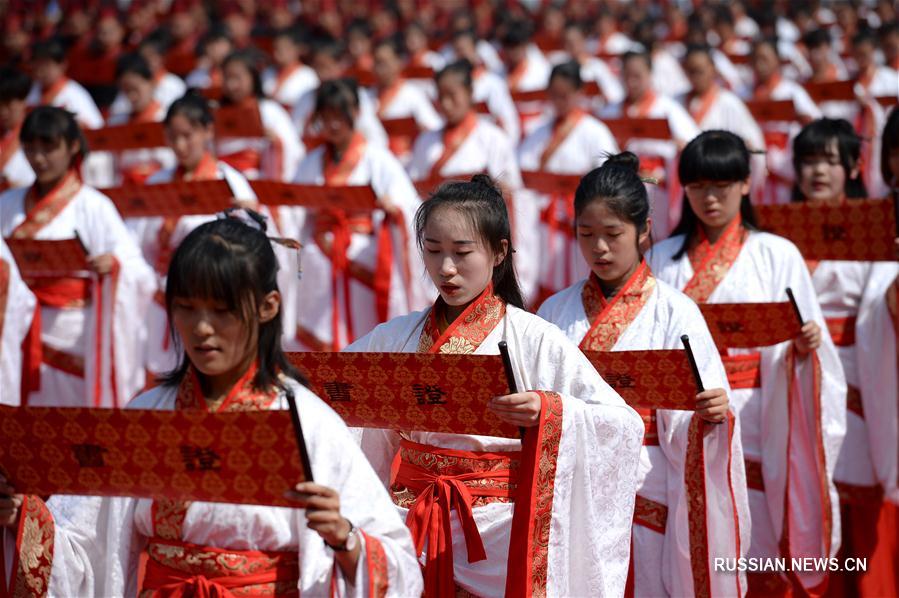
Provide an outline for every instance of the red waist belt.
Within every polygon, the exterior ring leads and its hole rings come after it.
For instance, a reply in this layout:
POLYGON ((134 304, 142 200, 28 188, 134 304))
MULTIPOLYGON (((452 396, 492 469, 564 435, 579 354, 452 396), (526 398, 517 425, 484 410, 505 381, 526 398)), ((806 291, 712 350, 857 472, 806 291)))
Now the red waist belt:
POLYGON ((239 596, 298 596, 299 564, 299 552, 253 551, 228 550, 153 537, 147 547, 148 559, 140 596, 161 596, 169 598, 192 596, 197 598, 239 596))
POLYGON ((521 452, 482 452, 445 449, 416 443, 403 439, 400 445, 400 464, 392 489, 395 503, 405 506, 414 495, 406 521, 415 543, 417 554, 421 554, 427 538, 425 577, 425 596, 454 595, 453 548, 450 517, 453 510, 457 513, 464 533, 469 563, 487 559, 471 507, 491 502, 511 502, 517 489, 521 452))
POLYGON ((40 278, 32 279, 25 280, 41 306, 63 309, 68 308, 83 308, 90 302, 93 283, 92 279, 82 278, 40 278))
POLYGON ((760 353, 753 353, 744 355, 728 355, 722 356, 722 360, 727 376, 728 382, 732 389, 748 389, 761 387, 760 360, 760 353))
POLYGON ((667 505, 654 501, 637 494, 636 498, 634 514, 634 523, 655 531, 661 534, 665 533, 668 514, 668 510, 667 505))
POLYGON ((644 426, 644 431, 643 446, 659 446, 659 441, 657 425, 657 415, 655 409, 637 408, 636 410, 643 420, 644 426))
POLYGON ((826 324, 835 345, 842 347, 847 347, 855 345, 856 341, 856 317, 851 316, 842 318, 826 318, 826 324))

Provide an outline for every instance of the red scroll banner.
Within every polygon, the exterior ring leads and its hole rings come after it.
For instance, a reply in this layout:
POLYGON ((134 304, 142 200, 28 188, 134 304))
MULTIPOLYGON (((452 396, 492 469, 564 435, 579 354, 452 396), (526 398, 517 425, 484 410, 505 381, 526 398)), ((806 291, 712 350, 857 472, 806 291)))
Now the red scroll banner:
POLYGON ((142 122, 92 129, 87 129, 83 131, 90 151, 107 151, 114 152, 144 148, 162 147, 167 146, 162 123, 156 122, 142 122))
POLYGON ((284 492, 306 478, 300 457, 289 412, 277 410, 211 413, 201 410, 123 410, 76 408, 37 408, 0 406, 0 468, 18 492, 43 496, 55 494, 118 496, 281 506, 297 506, 283 498, 284 492))
POLYGON ((796 244, 804 258, 815 260, 882 261, 892 261, 896 259, 893 242, 897 234, 894 200, 890 199, 876 200, 850 200, 838 205, 810 204, 805 202, 777 205, 755 206, 760 228, 785 237, 796 244))
POLYGON ((489 399, 509 393, 500 355, 446 355, 442 354, 301 352, 289 354, 289 359, 306 377, 315 393, 322 398, 351 426, 452 433, 518 438, 521 432, 515 427, 504 423, 485 408, 489 399))
POLYGON ((14 258, 23 278, 87 277, 92 274, 87 260, 87 254, 81 241, 77 238, 61 240, 41 240, 8 238, 6 242, 14 258))
POLYGON ((377 207, 377 198, 371 186, 329 186, 285 183, 267 180, 257 180, 250 183, 252 188, 261 203, 274 206, 282 205, 291 206, 299 206, 314 209, 340 209, 350 211, 374 211, 377 207))
POLYGON ((697 390, 685 350, 648 350, 646 351, 617 351, 613 352, 585 351, 585 354, 603 378, 631 407, 653 409, 694 410, 697 390))
POLYGON ((176 182, 152 185, 131 185, 100 190, 111 199, 123 218, 140 217, 156 217, 161 216, 174 217, 215 214, 233 205, 233 193, 225 180, 176 182))
POLYGON ((524 186, 528 189, 541 193, 549 195, 574 195, 581 179, 580 175, 568 175, 556 174, 540 171, 521 171, 524 186))
POLYGON ((439 186, 447 182, 456 181, 461 181, 466 182, 470 181, 473 176, 481 173, 467 173, 445 176, 440 176, 430 177, 426 179, 415 181, 413 183, 419 195, 423 200, 428 198, 432 193, 436 191, 439 186))
POLYGON ((775 345, 795 337, 799 334, 801 327, 794 309, 788 301, 780 303, 730 303, 714 304, 704 303, 699 305, 711 333, 719 350, 723 351, 729 348, 748 348, 775 345))

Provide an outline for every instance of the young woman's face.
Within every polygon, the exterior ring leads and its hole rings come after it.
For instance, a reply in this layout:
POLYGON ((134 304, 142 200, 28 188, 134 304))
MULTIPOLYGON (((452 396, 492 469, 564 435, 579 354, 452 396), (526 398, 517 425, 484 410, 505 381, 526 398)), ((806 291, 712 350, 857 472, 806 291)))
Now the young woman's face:
POLYGON ((327 143, 341 148, 346 146, 350 141, 354 133, 354 122, 357 116, 356 110, 350 115, 353 120, 349 120, 343 112, 337 109, 331 108, 325 108, 319 112, 317 117, 321 127, 321 133, 327 143))
POLYGON ((153 91, 154 85, 152 81, 145 79, 136 73, 126 72, 119 78, 118 85, 120 90, 128 100, 132 107, 133 112, 139 112, 145 109, 153 100, 153 91))
POLYGON ((192 123, 189 119, 182 115, 174 115, 165 128, 167 141, 177 158, 179 166, 188 170, 193 170, 200 161, 212 142, 213 134, 212 126, 192 123))
POLYGON ((13 99, 6 101, 0 101, 0 126, 5 132, 13 129, 24 120, 27 110, 27 104, 24 100, 13 99))
POLYGON ((449 306, 464 306, 478 297, 491 281, 494 267, 502 262, 504 255, 496 255, 480 238, 465 215, 456 209, 444 208, 433 211, 429 216, 423 231, 423 256, 426 269, 432 281, 439 291, 441 297, 449 306))
POLYGON ((602 200, 596 200, 589 203, 577 218, 576 224, 577 242, 582 255, 594 274, 602 281, 614 287, 624 283, 642 259, 639 248, 648 240, 650 225, 646 226, 643 233, 638 234, 636 225, 615 214, 602 200))
POLYGON ((711 181, 705 180, 691 183, 685 185, 685 193, 691 207, 698 218, 706 227, 717 229, 723 228, 730 224, 739 213, 742 197, 749 193, 749 181, 711 181))
MULTIPOLYGON (((801 157, 798 178, 798 185, 802 194, 807 201, 818 202, 840 202, 845 196, 845 188, 847 180, 847 174, 841 162, 839 151, 836 140, 832 140, 825 149, 824 153, 801 157)), ((852 176, 858 174, 853 171, 852 176)))
POLYGON ((247 367, 256 354, 256 339, 258 332, 255 328, 251 330, 238 314, 228 309, 226 304, 206 299, 178 297, 173 301, 171 315, 174 326, 182 342, 184 349, 195 368, 204 375, 211 377, 224 375, 247 367))
POLYGON ((580 101, 580 95, 579 91, 571 81, 563 77, 556 77, 551 80, 548 89, 548 95, 557 116, 563 117, 579 106, 580 101))
POLYGON ((471 92, 465 85, 461 79, 461 77, 454 74, 443 75, 437 83, 438 93, 438 99, 440 110, 449 124, 454 125, 462 121, 466 115, 471 110, 472 104, 472 99, 471 92))
POLYGON ((64 176, 78 152, 80 147, 77 143, 70 143, 61 138, 54 143, 50 143, 39 139, 23 142, 22 146, 24 154, 35 174, 36 180, 42 184, 54 183, 64 176))
POLYGON ((644 94, 651 90, 651 70, 643 59, 638 57, 634 57, 629 60, 623 65, 622 72, 623 83, 627 93, 628 98, 635 100, 642 98, 644 94))
POLYGON ((223 67, 223 94, 232 102, 238 103, 253 95, 253 78, 247 66, 236 60, 231 61, 223 67))

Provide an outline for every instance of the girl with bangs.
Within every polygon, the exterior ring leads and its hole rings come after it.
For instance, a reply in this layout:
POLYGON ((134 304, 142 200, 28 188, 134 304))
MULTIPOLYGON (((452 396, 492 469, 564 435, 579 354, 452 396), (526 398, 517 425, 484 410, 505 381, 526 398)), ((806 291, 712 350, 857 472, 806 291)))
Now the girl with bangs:
POLYGON ((153 275, 110 199, 82 182, 78 169, 88 150, 74 116, 60 108, 43 106, 34 109, 24 120, 19 135, 24 154, 36 176, 33 186, 10 190, 0 196, 0 233, 4 238, 18 240, 58 240, 79 238, 87 253, 94 278, 44 278, 26 281, 36 296, 39 304, 26 350, 28 368, 23 377, 22 403, 37 406, 90 406, 117 407, 125 404, 144 385, 143 359, 144 315, 156 285, 153 275))
MULTIPOLYGON (((421 594, 421 575, 412 553, 409 535, 374 473, 338 415, 308 389, 281 350, 281 299, 277 281, 278 264, 261 216, 250 211, 241 218, 224 218, 203 224, 190 233, 176 251, 169 268, 165 300, 173 341, 179 349, 179 362, 159 386, 133 399, 129 409, 230 411, 287 408, 287 395, 293 395, 303 422, 306 446, 316 481, 300 483, 285 497, 306 503, 306 509, 116 497, 52 496, 44 508, 53 538, 52 571, 48 566, 44 581, 49 594, 69 596, 179 595, 324 596, 332 592, 347 596, 412 596, 421 594), (138 588, 138 566, 143 552, 147 568, 138 588)), ((15 534, 21 526, 35 523, 20 504, 40 498, 18 496, 0 475, 0 533, 15 534)))
POLYGON ((590 275, 547 299, 537 314, 560 327, 567 337, 584 351, 609 351, 682 349, 681 335, 688 334, 704 386, 692 410, 638 409, 645 423, 633 528, 631 568, 634 596, 741 595, 746 587, 745 576, 731 572, 714 572, 712 560, 700 558, 689 548, 700 545, 711 558, 742 558, 749 541, 749 512, 739 426, 728 406, 729 387, 725 370, 709 330, 696 304, 681 292, 654 277, 643 257, 642 247, 648 245, 651 227, 650 205, 646 186, 638 175, 639 159, 629 151, 612 157, 582 178, 574 198, 575 229, 580 252, 590 275), (693 477, 687 474, 698 466, 700 457, 705 463, 704 473, 693 477))
MULTIPOLYGON (((842 546, 843 556, 869 558, 867 572, 854 574, 842 573, 837 577, 838 588, 846 594, 891 595, 899 592, 895 567, 899 554, 897 539, 896 472, 899 453, 897 366, 892 318, 886 306, 888 299, 886 289, 899 273, 897 262, 821 261, 807 260, 813 283, 831 336, 837 348, 848 386, 846 398, 847 435, 836 462, 834 477, 840 499, 843 535, 842 546), (893 494, 893 503, 884 497, 893 494)), ((806 125, 793 142, 793 159, 796 176, 793 201, 840 205, 868 196, 860 173, 862 141, 848 121, 824 118, 806 125)))
MULTIPOLYGON (((745 303, 786 301, 788 286, 793 292, 805 322, 797 338, 772 346, 749 349, 729 349, 722 356, 732 390, 730 399, 741 425, 752 526, 748 557, 834 557, 841 541, 837 494, 832 482, 834 466, 845 431, 845 382, 836 350, 826 329, 821 330, 824 320, 808 270, 797 248, 788 240, 758 230, 749 198, 750 156, 744 142, 733 133, 708 130, 689 143, 681 154, 678 173, 686 191, 682 218, 671 238, 654 246, 646 258, 655 276, 685 293, 698 303, 745 303)), ((789 593, 792 584, 804 592, 822 591, 827 581, 825 572, 792 572, 789 578, 779 573, 749 572, 749 594, 777 595, 789 593)))
POLYGON ((348 351, 376 352, 497 354, 500 340, 508 343, 515 378, 522 392, 494 398, 484 407, 508 424, 542 430, 541 475, 533 490, 539 497, 530 507, 516 502, 523 494, 514 490, 524 485, 522 441, 516 439, 403 430, 364 429, 360 443, 412 530, 416 551, 423 563, 427 596, 477 595, 486 597, 525 594, 556 596, 620 596, 624 592, 642 425, 636 413, 605 383, 585 356, 554 326, 525 310, 513 263, 509 216, 502 194, 486 175, 476 175, 471 181, 444 184, 417 210, 415 231, 425 268, 440 294, 430 309, 392 319, 348 347, 348 351), (527 531, 533 542, 511 543, 514 510, 531 508, 540 503, 544 517, 534 513, 527 531))

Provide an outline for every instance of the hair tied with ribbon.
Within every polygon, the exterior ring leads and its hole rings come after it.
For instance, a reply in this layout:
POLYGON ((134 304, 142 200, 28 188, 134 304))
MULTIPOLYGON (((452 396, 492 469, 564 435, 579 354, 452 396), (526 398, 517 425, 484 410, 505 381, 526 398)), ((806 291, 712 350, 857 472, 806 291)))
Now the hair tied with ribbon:
POLYGON ((294 239, 279 237, 268 237, 269 241, 295 251, 296 252, 297 270, 297 279, 300 280, 302 279, 303 270, 302 266, 301 251, 303 247, 302 243, 294 239))
MULTIPOLYGON (((232 218, 264 234, 267 232, 267 216, 251 209, 237 206, 233 206, 226 209, 217 215, 218 219, 232 218)), ((303 270, 301 257, 302 243, 294 239, 279 237, 265 236, 268 240, 281 246, 295 251, 297 264, 297 278, 302 279, 303 270)))

